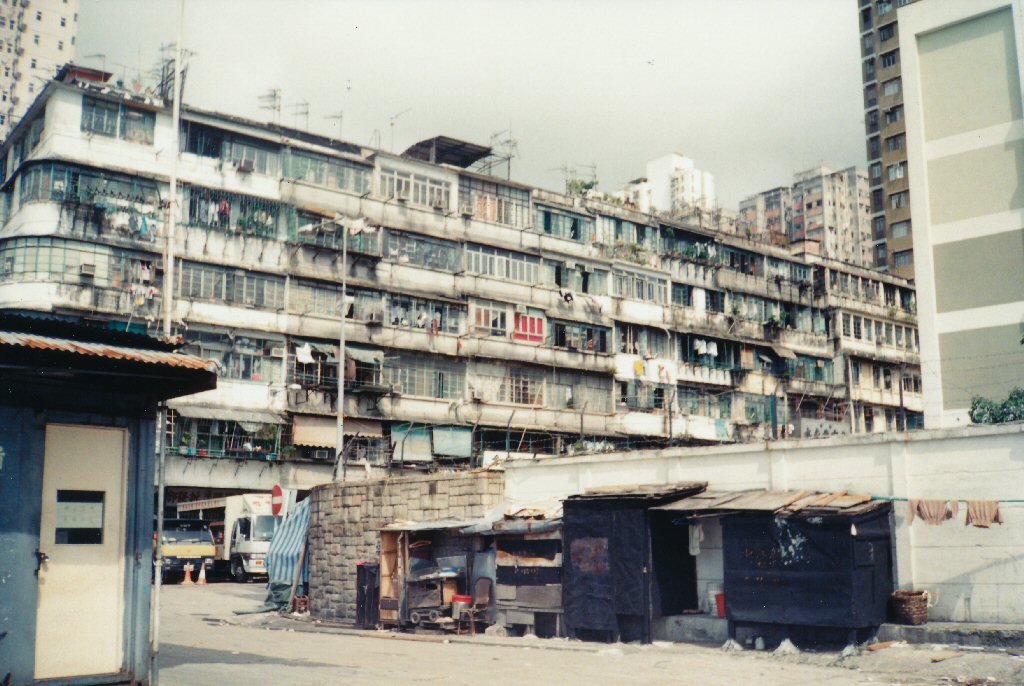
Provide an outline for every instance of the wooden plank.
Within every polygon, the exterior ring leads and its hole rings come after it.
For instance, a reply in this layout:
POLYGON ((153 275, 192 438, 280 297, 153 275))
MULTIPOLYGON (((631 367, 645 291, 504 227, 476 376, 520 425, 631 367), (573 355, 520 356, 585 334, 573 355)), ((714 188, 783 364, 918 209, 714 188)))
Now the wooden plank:
POLYGON ((961 657, 965 654, 961 652, 953 652, 936 655, 931 657, 931 662, 936 663, 955 658, 961 657))
POLYGON ((847 489, 842 490, 837 492, 826 496, 820 499, 815 504, 816 508, 817 507, 825 506, 837 499, 847 494, 847 489))
POLYGON ((810 494, 808 490, 800 490, 794 495, 782 503, 782 508, 790 507, 794 503, 810 494))
POLYGON ((885 649, 894 645, 898 642, 892 640, 888 641, 877 643, 867 646, 866 650, 871 652, 885 649))

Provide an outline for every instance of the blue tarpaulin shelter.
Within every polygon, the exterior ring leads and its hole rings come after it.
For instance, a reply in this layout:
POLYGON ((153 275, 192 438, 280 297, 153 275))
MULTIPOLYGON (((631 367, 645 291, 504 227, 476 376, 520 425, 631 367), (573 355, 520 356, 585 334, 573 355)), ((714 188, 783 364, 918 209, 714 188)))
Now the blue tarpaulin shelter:
MULTIPOLYGON (((311 499, 306 499, 296 505, 284 520, 271 541, 267 559, 269 583, 281 583, 291 585, 303 548, 307 543, 307 533, 309 524, 311 499)), ((303 565, 301 581, 307 584, 309 578, 308 563, 303 565)))

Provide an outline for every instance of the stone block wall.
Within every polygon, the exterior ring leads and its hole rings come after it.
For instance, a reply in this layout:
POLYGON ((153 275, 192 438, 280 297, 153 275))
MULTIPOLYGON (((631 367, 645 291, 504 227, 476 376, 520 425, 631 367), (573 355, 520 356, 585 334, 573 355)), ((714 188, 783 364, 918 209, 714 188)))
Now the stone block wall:
POLYGON ((503 500, 504 494, 504 474, 500 472, 459 472, 398 477, 377 480, 326 484, 313 488, 309 531, 310 557, 310 610, 313 617, 327 621, 353 623, 356 617, 356 564, 361 561, 378 561, 379 529, 397 520, 430 521, 445 519, 473 519, 481 516, 503 500))

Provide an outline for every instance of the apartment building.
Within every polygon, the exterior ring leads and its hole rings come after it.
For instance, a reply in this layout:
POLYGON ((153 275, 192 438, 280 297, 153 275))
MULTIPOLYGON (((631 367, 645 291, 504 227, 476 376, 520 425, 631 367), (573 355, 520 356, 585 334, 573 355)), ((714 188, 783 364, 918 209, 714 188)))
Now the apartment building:
MULTIPOLYGON (((188 342, 186 350, 219 362, 218 389, 175 402, 167 439, 178 461, 249 460, 333 462, 339 374, 344 386, 345 462, 374 470, 475 465, 507 452, 557 454, 651 445, 717 443, 916 427, 921 416, 914 289, 904 280, 824 258, 797 258, 787 250, 640 212, 621 203, 555 193, 471 171, 490 149, 445 137, 424 140, 400 155, 278 126, 185 107, 181 129, 172 306, 174 331, 188 342)), ((97 73, 68 66, 49 84, 3 147, 0 308, 51 312, 129 330, 159 332, 166 268, 162 252, 173 145, 170 113, 165 104, 97 80, 97 73)))
POLYGON ((697 169, 693 160, 673 152, 646 163, 646 175, 628 183, 621 196, 643 212, 659 212, 673 217, 715 210, 717 203, 713 174, 697 169))
POLYGON ((78 22, 79 0, 0 0, 0 139, 4 139, 61 66, 74 60, 78 22))
POLYGON ((961 425, 970 421, 967 413, 974 395, 1002 402, 1013 388, 1024 386, 1024 280, 1024 196, 1021 191, 1024 175, 1020 162, 1024 153, 1024 107, 1021 78, 1024 7, 1019 0, 973 0, 969 2, 921 2, 900 10, 900 51, 903 58, 908 152, 914 227, 914 245, 920 289, 921 349, 925 364, 925 417, 928 428, 961 425))
POLYGON ((755 194, 741 201, 738 212, 737 230, 741 235, 782 246, 793 243, 814 244, 814 252, 831 259, 859 266, 872 266, 868 184, 866 173, 855 167, 834 171, 826 167, 818 167, 795 174, 792 186, 775 188, 755 194))
POLYGON ((872 257, 875 268, 888 271, 908 279, 914 278, 913 235, 911 215, 903 102, 904 98, 901 69, 898 9, 917 0, 858 0, 861 42, 868 168, 871 209, 872 257))

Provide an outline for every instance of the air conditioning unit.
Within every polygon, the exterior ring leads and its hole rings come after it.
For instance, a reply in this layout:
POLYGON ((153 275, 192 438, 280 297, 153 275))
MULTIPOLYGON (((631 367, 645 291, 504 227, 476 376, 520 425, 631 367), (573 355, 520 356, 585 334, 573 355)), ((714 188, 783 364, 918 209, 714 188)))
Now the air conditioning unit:
POLYGON ((564 267, 567 270, 575 270, 577 267, 576 263, 571 261, 566 261, 564 267))
POLYGON ((80 275, 86 277, 94 277, 96 272, 96 268, 94 264, 88 263, 82 263, 80 266, 80 275))
POLYGON ((20 56, 25 54, 24 53, 24 48, 20 46, 16 48, 16 54, 20 56))
POLYGON ((13 78, 16 82, 18 79, 19 81, 22 76, 21 72, 14 72, 13 74, 13 78))
POLYGON ((281 358, 285 357, 285 347, 272 347, 270 353, 270 357, 281 358))
POLYGON ((241 159, 236 164, 236 168, 238 172, 243 173, 251 173, 254 169, 254 161, 249 159, 241 159))
POLYGON ((321 460, 326 461, 333 459, 334 456, 332 451, 329 449, 315 449, 313 452, 313 458, 317 460, 321 460))
POLYGON ((436 199, 432 204, 433 209, 439 211, 443 211, 447 209, 447 202, 442 199, 436 199))
POLYGON ((391 385, 391 394, 394 395, 399 395, 397 396, 403 395, 404 391, 403 385, 400 383, 396 383, 391 385))
POLYGON ((460 213, 463 217, 470 218, 474 216, 475 212, 473 205, 468 204, 464 204, 460 206, 460 213))
POLYGON ((153 261, 153 266, 154 270, 159 271, 164 271, 164 263, 163 259, 158 259, 153 261))
POLYGON ((397 191, 394 196, 394 199, 398 202, 403 203, 408 202, 410 198, 408 191, 404 190, 402 191, 397 191))
POLYGON ((370 325, 378 325, 378 326, 383 324, 383 313, 378 311, 379 312, 371 312, 367 319, 367 324, 370 325))
POLYGON ((525 315, 528 313, 528 309, 526 305, 522 304, 515 304, 515 314, 525 315))
POLYGON ((482 402, 484 399, 484 391, 481 389, 471 389, 471 399, 475 402, 482 402))
POLYGON ((18 26, 18 31, 23 32, 27 29, 27 25, 24 23, 19 23, 18 26))

